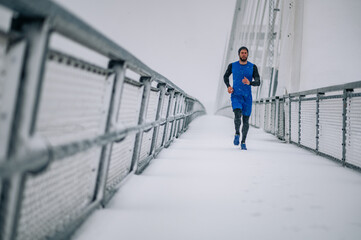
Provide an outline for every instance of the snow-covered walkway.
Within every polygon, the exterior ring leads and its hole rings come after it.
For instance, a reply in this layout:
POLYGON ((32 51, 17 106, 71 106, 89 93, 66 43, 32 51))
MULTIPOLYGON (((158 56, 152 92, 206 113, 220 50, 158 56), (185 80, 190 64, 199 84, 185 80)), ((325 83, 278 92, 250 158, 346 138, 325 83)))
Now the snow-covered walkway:
POLYGON ((305 240, 338 239, 357 240, 361 239, 361 173, 351 170, 324 158, 290 144, 283 143, 273 136, 260 129, 250 128, 247 144, 248 151, 242 151, 233 145, 233 120, 224 117, 207 115, 199 118, 192 122, 188 130, 167 149, 163 150, 142 175, 129 177, 106 208, 95 211, 76 233, 73 239, 80 240, 105 239, 124 240, 137 239, 166 240, 243 240, 305 240))

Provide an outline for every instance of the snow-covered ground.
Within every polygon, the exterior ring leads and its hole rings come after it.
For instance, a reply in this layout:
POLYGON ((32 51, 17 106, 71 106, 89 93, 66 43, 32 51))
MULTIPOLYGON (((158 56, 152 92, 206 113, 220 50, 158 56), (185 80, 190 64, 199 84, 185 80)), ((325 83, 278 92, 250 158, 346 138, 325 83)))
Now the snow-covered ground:
POLYGON ((168 148, 163 150, 141 176, 132 175, 127 180, 106 208, 95 211, 76 233, 73 239, 80 240, 118 239, 197 240, 244 239, 306 240, 337 239, 357 240, 361 239, 361 174, 293 145, 284 143, 260 129, 250 128, 247 144, 248 151, 243 151, 233 146, 233 120, 219 116, 207 116, 196 119, 187 131, 168 148))

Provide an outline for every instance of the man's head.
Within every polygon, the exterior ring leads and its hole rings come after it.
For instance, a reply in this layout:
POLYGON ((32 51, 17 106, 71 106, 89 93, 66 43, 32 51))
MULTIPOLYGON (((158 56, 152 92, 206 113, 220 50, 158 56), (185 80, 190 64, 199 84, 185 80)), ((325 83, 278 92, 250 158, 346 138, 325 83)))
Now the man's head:
POLYGON ((242 62, 246 62, 248 57, 248 51, 247 47, 243 46, 238 50, 238 53, 239 57, 242 62))

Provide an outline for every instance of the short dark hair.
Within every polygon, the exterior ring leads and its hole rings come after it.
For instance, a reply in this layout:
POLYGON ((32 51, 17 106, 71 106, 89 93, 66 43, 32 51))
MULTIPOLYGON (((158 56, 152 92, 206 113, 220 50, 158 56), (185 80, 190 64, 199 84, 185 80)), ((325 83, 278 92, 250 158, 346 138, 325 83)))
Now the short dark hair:
POLYGON ((240 54, 241 50, 246 50, 248 54, 248 52, 249 52, 247 47, 243 46, 240 48, 239 48, 238 52, 238 56, 240 54))

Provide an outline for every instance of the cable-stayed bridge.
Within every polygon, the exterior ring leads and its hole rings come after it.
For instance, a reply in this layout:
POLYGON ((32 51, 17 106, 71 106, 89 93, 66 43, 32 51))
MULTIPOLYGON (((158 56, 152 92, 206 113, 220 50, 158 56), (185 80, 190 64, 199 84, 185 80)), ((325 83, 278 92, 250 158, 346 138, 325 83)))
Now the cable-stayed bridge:
POLYGON ((221 76, 217 100, 217 113, 222 116, 204 116, 206 112, 201 102, 186 93, 173 82, 147 66, 131 54, 53 2, 42 0, 0 0, 0 53, 0 239, 92 239, 204 239, 358 239, 361 234, 360 184, 361 150, 361 82, 352 81, 342 84, 304 90, 300 88, 305 72, 299 36, 301 27, 305 33, 308 29, 300 26, 302 11, 310 3, 282 0, 237 1, 231 33, 223 64, 238 60, 236 48, 246 44, 254 55, 249 59, 259 65, 262 81, 261 87, 254 89, 253 113, 247 151, 241 151, 232 145, 233 134, 233 120, 224 116, 233 117, 229 99, 221 76), (56 48, 53 44, 60 37, 108 59, 104 67, 87 60, 87 56, 76 52, 66 53, 56 48))

